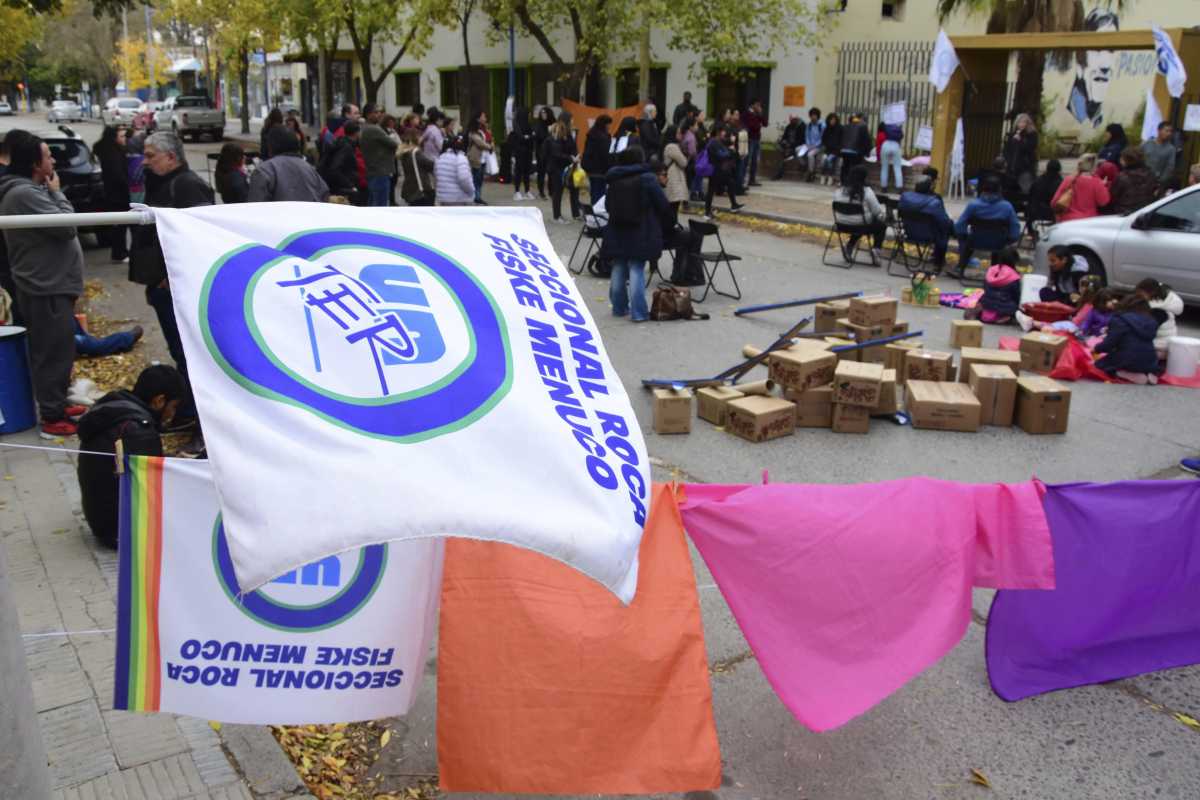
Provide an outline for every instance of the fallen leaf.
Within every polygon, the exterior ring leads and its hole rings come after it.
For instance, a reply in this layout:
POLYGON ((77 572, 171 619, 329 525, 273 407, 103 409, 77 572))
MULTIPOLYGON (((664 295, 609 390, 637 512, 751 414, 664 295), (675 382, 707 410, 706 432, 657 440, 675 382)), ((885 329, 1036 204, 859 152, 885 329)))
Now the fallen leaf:
POLYGON ((1181 713, 1174 713, 1173 716, 1176 720, 1192 728, 1200 729, 1200 721, 1189 715, 1181 713))
POLYGON ((986 788, 992 788, 989 780, 983 772, 976 768, 972 768, 970 781, 986 788))
POLYGON ((380 747, 386 747, 391 737, 391 730, 385 730, 380 738, 380 747))
POLYGON ((209 721, 209 726, 215 731, 220 731, 223 724, 218 721, 209 721))

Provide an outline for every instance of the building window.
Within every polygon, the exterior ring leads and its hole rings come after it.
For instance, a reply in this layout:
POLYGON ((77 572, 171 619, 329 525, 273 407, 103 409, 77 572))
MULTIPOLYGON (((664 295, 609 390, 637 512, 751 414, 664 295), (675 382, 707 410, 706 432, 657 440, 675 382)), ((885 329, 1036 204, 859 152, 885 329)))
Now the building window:
POLYGON ((460 73, 458 69, 446 70, 440 72, 440 104, 443 108, 459 106, 459 89, 460 73))
POLYGON ((410 108, 420 103, 420 72, 408 72, 406 73, 398 73, 394 74, 395 88, 395 105, 397 109, 410 108))
POLYGON ((736 74, 709 73, 708 117, 714 119, 726 109, 735 109, 744 112, 752 101, 758 99, 763 105, 764 116, 770 117, 771 77, 772 69, 768 67, 741 68, 736 74))
MULTIPOLYGON (((616 107, 622 107, 635 105, 639 102, 638 93, 638 86, 640 74, 639 68, 626 68, 618 71, 616 78, 616 107)), ((661 106, 666 103, 667 68, 650 68, 649 95, 661 106)))
POLYGON ((881 14, 884 19, 890 19, 898 21, 902 20, 904 15, 904 0, 885 0, 882 3, 881 14))

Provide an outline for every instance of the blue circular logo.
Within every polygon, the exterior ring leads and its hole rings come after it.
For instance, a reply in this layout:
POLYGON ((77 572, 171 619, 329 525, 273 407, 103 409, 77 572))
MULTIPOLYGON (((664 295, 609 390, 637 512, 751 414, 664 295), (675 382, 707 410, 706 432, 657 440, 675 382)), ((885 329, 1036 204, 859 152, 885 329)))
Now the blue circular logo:
POLYGON ((213 560, 218 581, 228 597, 241 611, 261 624, 280 630, 296 632, 317 631, 337 625, 356 614, 372 596, 382 580, 387 559, 387 546, 383 544, 370 545, 359 550, 331 556, 287 573, 251 593, 243 593, 235 575, 220 515, 218 516, 213 531, 213 560))
POLYGON ((228 253, 210 269, 202 290, 199 315, 203 338, 214 359, 231 378, 255 394, 306 409, 328 421, 367 436, 407 442, 426 440, 465 427, 488 413, 512 387, 512 361, 506 328, 495 300, 469 270, 445 254, 410 239, 368 230, 339 229, 304 232, 285 240, 278 249, 253 244, 228 253))

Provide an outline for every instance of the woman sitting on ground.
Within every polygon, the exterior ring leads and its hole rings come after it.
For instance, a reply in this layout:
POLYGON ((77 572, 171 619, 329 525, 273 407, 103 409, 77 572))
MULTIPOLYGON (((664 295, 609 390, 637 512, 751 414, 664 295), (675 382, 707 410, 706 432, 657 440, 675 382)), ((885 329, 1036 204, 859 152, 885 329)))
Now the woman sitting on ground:
POLYGON ((1154 345, 1154 340, 1159 324, 1154 317, 1149 303, 1142 297, 1135 293, 1122 302, 1110 320, 1106 337, 1095 349, 1105 355, 1096 362, 1096 366, 1109 374, 1137 384, 1157 383, 1158 358, 1154 345))

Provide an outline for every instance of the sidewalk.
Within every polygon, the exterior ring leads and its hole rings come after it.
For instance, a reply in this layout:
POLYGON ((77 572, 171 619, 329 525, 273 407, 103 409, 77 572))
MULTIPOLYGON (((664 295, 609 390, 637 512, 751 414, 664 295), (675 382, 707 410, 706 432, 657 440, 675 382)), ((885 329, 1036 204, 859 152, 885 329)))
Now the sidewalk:
MULTIPOLYGON (((138 714, 112 710, 114 672, 117 553, 97 546, 82 517, 74 456, 68 453, 0 448, 0 540, 7 550, 14 598, 20 610, 21 629, 56 800, 111 798, 115 800, 243 800, 311 797, 266 727, 224 725, 218 734, 206 721, 167 714, 138 714)), ((5 444, 48 445, 33 431, 4 437, 5 444)))

